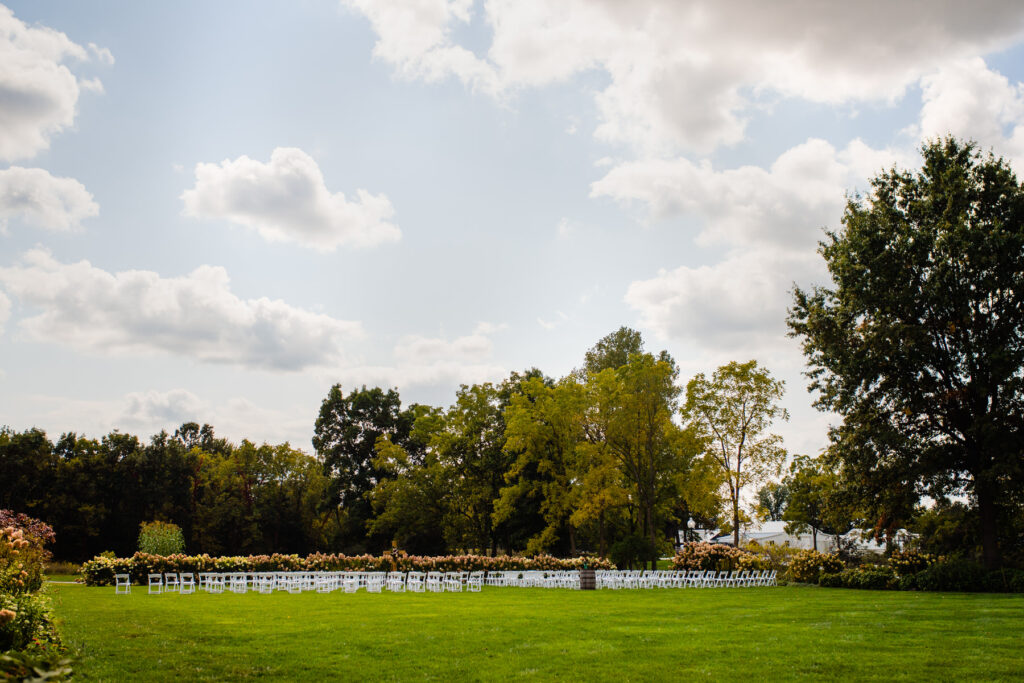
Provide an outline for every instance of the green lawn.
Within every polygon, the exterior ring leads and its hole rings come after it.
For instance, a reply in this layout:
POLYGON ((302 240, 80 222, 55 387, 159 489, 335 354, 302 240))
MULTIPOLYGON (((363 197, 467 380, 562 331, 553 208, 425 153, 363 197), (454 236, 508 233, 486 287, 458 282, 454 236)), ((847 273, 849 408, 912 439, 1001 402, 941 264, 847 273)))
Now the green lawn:
POLYGON ((787 678, 940 680, 1019 679, 1024 675, 1024 596, 854 591, 801 587, 576 592, 566 590, 487 588, 481 593, 443 594, 209 594, 149 596, 138 586, 130 596, 114 596, 114 589, 48 584, 66 640, 80 652, 77 669, 82 679, 168 681, 255 678, 308 681, 381 679, 500 680, 511 678, 629 680, 750 679, 757 680, 787 678))

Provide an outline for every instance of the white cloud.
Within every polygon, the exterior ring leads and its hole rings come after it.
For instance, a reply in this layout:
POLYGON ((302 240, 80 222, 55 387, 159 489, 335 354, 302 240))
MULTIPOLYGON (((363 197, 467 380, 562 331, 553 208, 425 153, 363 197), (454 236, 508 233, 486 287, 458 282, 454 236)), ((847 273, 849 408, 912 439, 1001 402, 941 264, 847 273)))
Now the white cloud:
POLYGON ((610 80, 595 98, 601 121, 595 133, 603 140, 635 146, 645 156, 672 155, 681 148, 703 152, 743 138, 747 112, 762 95, 796 97, 817 102, 890 101, 902 96, 906 87, 944 63, 1000 48, 1024 31, 1024 5, 1000 0, 929 6, 925 12, 919 3, 870 0, 860 3, 788 3, 645 0, 623 3, 616 0, 488 0, 483 12, 494 37, 485 56, 478 56, 453 41, 452 30, 471 21, 473 5, 469 0, 350 0, 347 4, 366 15, 378 37, 374 55, 393 64, 402 76, 434 81, 450 75, 475 88, 499 95, 521 88, 555 84, 587 70, 600 69, 610 80))
POLYGON ((467 24, 471 19, 472 0, 403 0, 399 2, 368 0, 346 0, 345 4, 362 13, 368 18, 378 38, 374 51, 375 56, 396 66, 400 76, 432 82, 454 75, 470 88, 496 94, 499 81, 492 65, 478 58, 470 51, 453 43, 450 34, 453 26, 467 24))
POLYGON ((624 299, 640 315, 641 323, 661 338, 688 341, 707 349, 753 352, 782 343, 786 330, 784 322, 793 282, 806 286, 809 281, 821 281, 825 271, 817 254, 763 248, 737 253, 714 265, 695 267, 682 266, 670 271, 661 270, 654 278, 632 282, 624 299))
POLYGON ((128 393, 125 397, 125 408, 119 421, 131 427, 142 425, 170 425, 177 426, 188 421, 209 422, 210 420, 203 414, 207 409, 203 402, 192 392, 182 389, 177 389, 165 392, 152 391, 128 393))
MULTIPOLYGON (((73 124, 81 87, 96 89, 98 81, 80 82, 63 62, 69 59, 86 60, 90 57, 86 49, 70 40, 65 34, 44 26, 30 27, 15 17, 10 9, 0 5, 0 159, 11 161, 31 157, 41 150, 48 148, 51 137, 73 124)), ((113 58, 107 49, 90 46, 93 52, 101 61, 112 63, 113 58)))
POLYGON ((288 440, 294 446, 308 451, 313 424, 312 417, 295 412, 287 412, 257 405, 248 399, 236 397, 220 401, 206 400, 187 390, 174 389, 167 391, 131 392, 118 401, 109 402, 108 415, 118 415, 115 422, 105 429, 117 427, 130 429, 142 435, 156 434, 161 430, 172 432, 185 422, 211 423, 216 434, 236 442, 245 439, 256 442, 281 443, 288 440))
POLYGON ((53 230, 71 230, 79 227, 82 220, 98 215, 99 209, 92 196, 80 182, 71 178, 57 178, 44 170, 36 168, 24 168, 15 166, 0 171, 0 231, 11 217, 21 216, 26 223, 53 230))
POLYGON ((550 331, 554 330, 560 325, 568 320, 569 316, 560 310, 559 311, 555 311, 556 319, 551 321, 546 320, 540 317, 536 318, 538 323, 543 329, 550 331))
POLYGON ((997 155, 1006 155, 1014 162, 1017 169, 1024 173, 1024 85, 1010 83, 1006 77, 989 69, 981 58, 971 58, 947 65, 922 79, 922 94, 923 104, 920 117, 920 133, 923 138, 936 138, 951 134, 958 137, 974 139, 984 147, 991 147, 997 155))
POLYGON ((493 335, 506 329, 508 325, 480 322, 472 333, 451 339, 445 336, 431 337, 420 335, 411 335, 401 338, 393 349, 393 365, 354 367, 341 371, 350 384, 375 383, 396 387, 425 386, 446 386, 499 380, 508 375, 507 369, 491 361, 493 353, 493 335))
POLYGON ((368 247, 399 240, 400 230, 389 222, 395 211, 385 194, 373 195, 359 188, 355 200, 347 200, 343 193, 331 193, 315 160, 298 148, 276 148, 267 164, 244 156, 218 164, 200 163, 195 166, 196 185, 182 194, 185 214, 192 217, 226 220, 255 230, 268 241, 288 241, 325 251, 340 247, 368 247))
POLYGON ((23 254, 20 265, 0 269, 0 283, 26 307, 42 309, 37 315, 20 320, 19 327, 34 340, 61 343, 75 348, 102 353, 137 352, 167 352, 206 362, 230 364, 273 370, 294 371, 310 367, 337 364, 344 358, 344 346, 363 335, 360 323, 340 320, 291 306, 282 301, 265 298, 243 300, 230 291, 228 274, 222 267, 201 266, 185 277, 164 278, 152 271, 135 270, 111 273, 91 265, 87 260, 65 265, 55 260, 48 252, 36 249, 23 254))
POLYGON ((708 162, 694 163, 686 159, 644 159, 624 163, 614 168, 591 186, 591 197, 607 196, 622 202, 639 201, 646 205, 656 218, 685 214, 697 215, 705 222, 697 242, 704 245, 723 244, 737 247, 764 244, 800 249, 812 248, 821 235, 821 227, 837 225, 849 190, 859 184, 866 190, 866 177, 903 158, 900 153, 892 150, 873 150, 857 139, 840 152, 825 140, 811 139, 781 154, 768 170, 752 166, 716 171, 708 162))
POLYGON ((9 318, 11 310, 11 303, 9 298, 0 290, 0 335, 2 335, 4 331, 4 326, 9 318))

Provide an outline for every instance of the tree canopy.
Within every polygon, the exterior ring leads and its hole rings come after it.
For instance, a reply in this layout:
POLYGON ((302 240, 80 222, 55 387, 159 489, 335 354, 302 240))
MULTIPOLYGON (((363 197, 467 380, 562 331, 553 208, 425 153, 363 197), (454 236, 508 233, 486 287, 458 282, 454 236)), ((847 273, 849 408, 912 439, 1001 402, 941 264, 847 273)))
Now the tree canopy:
POLYGON ((831 434, 830 456, 836 459, 882 533, 906 522, 920 496, 968 495, 980 523, 984 560, 990 567, 1000 564, 1000 521, 1019 513, 1010 503, 1024 485, 1024 190, 1005 161, 980 153, 974 144, 946 138, 922 146, 923 166, 915 172, 892 169, 873 178, 869 195, 849 199, 840 229, 828 232, 819 249, 831 276, 830 285, 794 290, 788 321, 792 336, 801 339, 818 407, 839 413, 843 421, 831 434))

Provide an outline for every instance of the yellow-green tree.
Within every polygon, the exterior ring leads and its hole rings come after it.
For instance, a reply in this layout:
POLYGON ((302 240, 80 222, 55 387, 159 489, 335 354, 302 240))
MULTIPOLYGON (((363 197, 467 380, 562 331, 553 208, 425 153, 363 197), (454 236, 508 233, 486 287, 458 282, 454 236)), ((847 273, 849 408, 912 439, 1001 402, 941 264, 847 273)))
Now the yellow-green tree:
POLYGON ((744 363, 732 362, 718 368, 710 379, 700 372, 687 384, 686 399, 681 411, 684 422, 704 444, 705 452, 714 458, 724 479, 731 506, 734 545, 739 546, 740 524, 740 497, 743 489, 779 473, 786 456, 781 437, 769 431, 774 420, 788 420, 788 412, 778 405, 784 390, 784 382, 775 379, 754 361, 744 363))

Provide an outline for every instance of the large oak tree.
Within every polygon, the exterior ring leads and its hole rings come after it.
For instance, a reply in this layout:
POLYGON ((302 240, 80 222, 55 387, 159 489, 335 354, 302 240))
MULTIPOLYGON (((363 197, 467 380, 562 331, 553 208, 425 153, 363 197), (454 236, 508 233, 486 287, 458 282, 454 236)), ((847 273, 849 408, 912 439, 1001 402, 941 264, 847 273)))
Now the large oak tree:
POLYGON ((794 336, 801 338, 818 407, 840 413, 844 423, 833 431, 831 452, 884 526, 892 527, 920 495, 968 494, 980 519, 984 560, 989 567, 1000 564, 999 520, 1009 514, 1008 501, 1022 487, 1024 451, 1024 190, 1004 160, 980 154, 974 145, 949 138, 931 142, 922 147, 923 165, 917 173, 892 169, 873 178, 870 195, 849 199, 840 230, 828 233, 819 250, 831 274, 831 285, 796 290, 788 321, 794 336))

